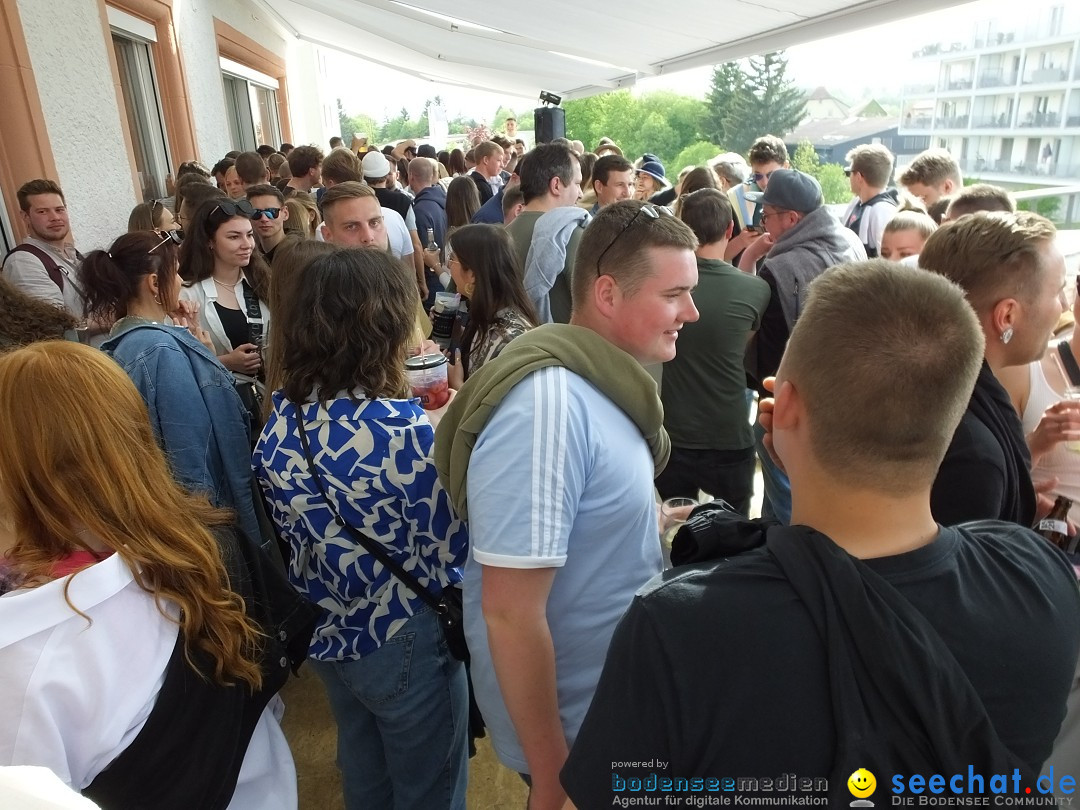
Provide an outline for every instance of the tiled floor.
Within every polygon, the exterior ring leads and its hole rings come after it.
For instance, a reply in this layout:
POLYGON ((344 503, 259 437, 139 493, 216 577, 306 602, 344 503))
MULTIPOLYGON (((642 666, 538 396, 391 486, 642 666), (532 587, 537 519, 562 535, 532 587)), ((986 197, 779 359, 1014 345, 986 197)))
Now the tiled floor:
MULTIPOLYGON (((283 726, 295 759, 299 783, 300 810, 344 810, 340 779, 335 762, 336 731, 321 681, 309 668, 302 668, 300 678, 291 680, 282 693, 286 708, 283 726)), ((486 740, 479 740, 477 756, 470 761, 468 800, 468 810, 523 810, 526 802, 526 789, 519 776, 498 763, 486 740)))

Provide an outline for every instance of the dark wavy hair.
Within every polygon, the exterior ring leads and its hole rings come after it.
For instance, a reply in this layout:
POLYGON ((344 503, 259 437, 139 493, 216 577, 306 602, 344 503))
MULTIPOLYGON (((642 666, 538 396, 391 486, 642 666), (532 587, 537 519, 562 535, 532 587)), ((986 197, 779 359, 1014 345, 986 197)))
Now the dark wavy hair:
MULTIPOLYGON (((189 223, 185 223, 185 237, 180 250, 180 273, 185 282, 193 284, 211 277, 214 267, 214 257, 209 245, 218 229, 232 218, 218 207, 224 198, 216 197, 201 203, 189 223)), ((270 269, 256 248, 252 253, 249 263, 243 270, 244 275, 259 299, 265 302, 270 298, 270 269)))
POLYGON ((473 179, 463 175, 452 180, 448 187, 445 207, 446 211, 448 228, 455 228, 469 224, 473 215, 480 209, 479 191, 473 179))
POLYGON ((325 403, 339 392, 360 389, 370 398, 399 398, 407 395, 408 388, 404 365, 414 326, 416 307, 415 278, 390 253, 372 248, 340 249, 316 259, 307 269, 281 336, 284 346, 283 389, 288 400, 303 402, 317 387, 320 402, 325 403))
MULTIPOLYGON (((277 390, 283 386, 284 329, 291 319, 298 292, 307 270, 315 260, 336 250, 333 245, 308 238, 300 240, 286 240, 275 256, 274 269, 271 280, 269 305, 273 315, 267 336, 265 352, 267 388, 272 391, 277 390)), ((273 407, 271 398, 267 397, 264 402, 265 418, 273 407)))
POLYGON ((75 328, 76 320, 70 313, 48 302, 29 296, 0 276, 0 352, 41 340, 56 339, 63 337, 63 332, 75 328))
POLYGON ((507 307, 517 309, 534 327, 540 322, 533 305, 524 291, 522 269, 511 238, 504 227, 487 224, 471 224, 455 230, 450 239, 451 251, 464 268, 474 272, 475 284, 469 299, 469 321, 463 333, 461 341, 463 370, 467 376, 469 370, 468 357, 470 349, 477 335, 482 335, 494 324, 498 312, 507 307))
MULTIPOLYGON (((144 277, 151 274, 156 275, 160 289, 165 297, 173 290, 178 254, 177 246, 171 241, 164 241, 155 231, 134 231, 121 236, 113 242, 108 251, 96 250, 88 254, 83 261, 80 272, 85 289, 87 316, 104 324, 110 324, 127 315, 129 305, 137 298, 139 285, 144 277)), ((162 298, 170 304, 172 299, 162 298)))

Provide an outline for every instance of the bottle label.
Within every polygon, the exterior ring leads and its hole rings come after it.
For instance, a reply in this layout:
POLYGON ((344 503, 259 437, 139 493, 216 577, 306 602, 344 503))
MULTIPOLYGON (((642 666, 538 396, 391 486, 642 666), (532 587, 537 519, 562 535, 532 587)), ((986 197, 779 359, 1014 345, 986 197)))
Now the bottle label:
POLYGON ((1040 521, 1038 525, 1038 531, 1043 533, 1048 532, 1052 532, 1067 536, 1069 533, 1068 525, 1066 521, 1047 518, 1040 521))

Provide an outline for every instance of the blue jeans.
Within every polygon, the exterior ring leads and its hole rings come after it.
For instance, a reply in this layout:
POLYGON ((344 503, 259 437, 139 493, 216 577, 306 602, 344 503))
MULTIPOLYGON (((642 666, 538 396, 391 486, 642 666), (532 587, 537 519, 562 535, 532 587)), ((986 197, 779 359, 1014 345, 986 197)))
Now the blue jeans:
POLYGON ((338 728, 338 765, 342 775, 346 810, 465 810, 468 754, 468 692, 464 665, 449 655, 436 614, 427 608, 407 621, 403 628, 376 651, 360 659, 338 662, 310 661, 324 684, 338 728))
POLYGON ((785 525, 791 524, 791 496, 790 483, 786 474, 777 467, 765 448, 762 440, 765 432, 758 422, 754 424, 755 445, 760 460, 764 489, 761 516, 775 519, 785 525))

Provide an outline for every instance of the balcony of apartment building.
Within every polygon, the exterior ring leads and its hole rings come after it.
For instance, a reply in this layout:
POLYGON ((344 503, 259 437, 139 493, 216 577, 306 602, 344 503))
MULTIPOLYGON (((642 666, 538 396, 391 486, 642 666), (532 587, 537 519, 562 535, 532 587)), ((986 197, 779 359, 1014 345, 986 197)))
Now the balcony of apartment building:
POLYGON ((998 179, 1016 183, 1029 181, 1038 182, 1049 179, 1063 180, 1080 178, 1080 163, 1060 164, 1056 162, 1028 162, 1023 160, 1015 162, 1008 158, 989 159, 977 158, 958 161, 964 176, 987 181, 998 179))
POLYGON ((955 78, 949 77, 944 80, 939 88, 939 92, 945 92, 968 91, 974 88, 974 83, 970 75, 955 78))
POLYGON ((1021 116, 1018 121, 1018 126, 1022 128, 1053 128, 1060 127, 1062 122, 1062 117, 1059 112, 1029 112, 1021 116))
POLYGON ((1019 75, 1017 71, 1002 68, 1000 69, 989 69, 980 72, 977 80, 976 89, 1010 88, 1016 86, 1019 75))
POLYGON ((936 117, 933 123, 934 130, 943 130, 950 129, 955 130, 960 129, 967 130, 971 124, 971 116, 968 113, 959 115, 940 115, 936 117))
POLYGON ((977 115, 972 118, 972 127, 976 129, 1008 129, 1012 127, 1012 119, 1010 114, 1006 111, 995 113, 990 113, 977 115))
POLYGON ((1042 67, 1026 71, 1022 80, 1022 84, 1027 85, 1040 85, 1060 83, 1068 81, 1070 77, 1067 69, 1063 67, 1042 67))

